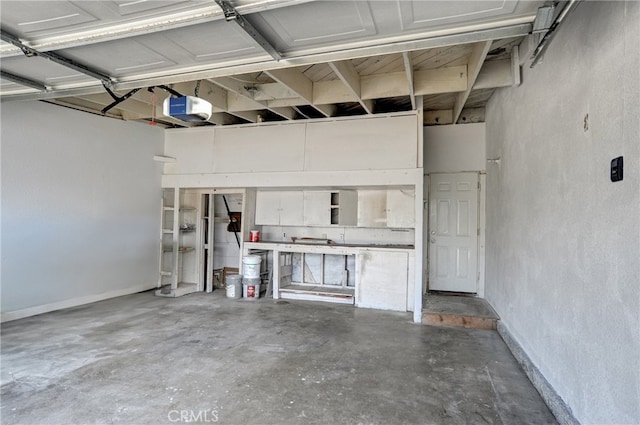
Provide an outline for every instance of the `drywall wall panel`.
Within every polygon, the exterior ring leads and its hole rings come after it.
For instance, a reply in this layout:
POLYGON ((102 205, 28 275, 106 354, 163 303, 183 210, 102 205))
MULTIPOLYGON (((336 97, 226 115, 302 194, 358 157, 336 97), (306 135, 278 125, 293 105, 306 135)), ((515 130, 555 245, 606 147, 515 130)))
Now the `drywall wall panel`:
POLYGON ((291 171, 302 171, 304 160, 305 123, 298 124, 273 125, 250 127, 219 128, 215 130, 215 138, 213 150, 213 173, 220 173, 291 171))
POLYGON ((639 59, 640 21, 640 2, 582 2, 562 25, 542 61, 535 68, 523 67, 523 83, 520 87, 497 90, 487 106, 487 152, 489 158, 501 156, 501 164, 487 164, 486 296, 510 332, 582 424, 640 424, 640 190, 640 119, 639 59), (612 183, 609 176, 610 160, 624 155, 624 181, 612 183))
POLYGON ((423 128, 424 138, 424 173, 443 172, 484 171, 486 167, 485 123, 471 123, 465 124, 434 126, 427 126, 423 128))
POLYGON ((1 286, 2 293, 1 308, 3 319, 33 314, 151 288, 156 285, 158 268, 158 237, 160 218, 160 182, 162 166, 153 160, 153 156, 162 153, 164 135, 162 129, 92 115, 40 102, 7 102, 2 104, 1 147, 2 151, 1 286))
POLYGON ((210 127, 203 128, 194 128, 182 130, 167 130, 165 137, 165 156, 175 158, 175 162, 167 163, 164 170, 164 174, 186 174, 209 173, 213 172, 214 168, 214 129, 210 127))
POLYGON ((381 169, 405 169, 417 167, 417 153, 418 149, 417 136, 418 129, 415 115, 405 116, 370 118, 309 123, 307 127, 304 171, 370 170, 381 169))

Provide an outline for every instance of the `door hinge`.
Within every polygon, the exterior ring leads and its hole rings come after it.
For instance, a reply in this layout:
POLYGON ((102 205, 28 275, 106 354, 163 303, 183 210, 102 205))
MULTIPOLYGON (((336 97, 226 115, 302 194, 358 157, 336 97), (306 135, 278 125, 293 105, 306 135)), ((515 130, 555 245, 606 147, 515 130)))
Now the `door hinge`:
POLYGON ((478 228, 477 231, 477 236, 480 236, 480 228, 478 228))
POLYGON ((477 282, 479 282, 480 278, 480 272, 478 272, 477 275, 477 282))
POLYGON ((480 190, 481 186, 480 181, 478 181, 477 184, 478 189, 480 190))

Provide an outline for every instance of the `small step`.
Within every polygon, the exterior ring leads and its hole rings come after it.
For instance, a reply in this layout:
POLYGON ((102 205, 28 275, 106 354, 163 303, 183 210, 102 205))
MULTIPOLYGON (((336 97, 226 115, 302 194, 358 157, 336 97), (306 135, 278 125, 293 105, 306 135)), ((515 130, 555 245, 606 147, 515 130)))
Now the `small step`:
POLYGON ((486 300, 470 296, 454 295, 428 294, 425 298, 423 304, 422 323, 427 325, 440 326, 459 327, 490 330, 496 330, 499 318, 493 309, 486 300))

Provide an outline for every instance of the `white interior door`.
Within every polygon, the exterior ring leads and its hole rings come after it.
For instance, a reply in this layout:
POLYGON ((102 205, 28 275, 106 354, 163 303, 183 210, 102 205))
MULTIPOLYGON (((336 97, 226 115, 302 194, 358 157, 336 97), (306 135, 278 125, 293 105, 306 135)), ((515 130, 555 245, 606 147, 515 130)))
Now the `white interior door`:
POLYGON ((429 213, 429 290, 475 293, 478 289, 478 173, 456 173, 454 174, 432 174, 430 178, 429 213))

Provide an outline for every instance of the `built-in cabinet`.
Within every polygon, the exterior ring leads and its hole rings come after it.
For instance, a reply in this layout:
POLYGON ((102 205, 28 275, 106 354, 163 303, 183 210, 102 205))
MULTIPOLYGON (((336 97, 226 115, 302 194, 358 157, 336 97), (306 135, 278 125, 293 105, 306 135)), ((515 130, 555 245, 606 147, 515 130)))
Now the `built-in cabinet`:
POLYGON ((256 195, 256 206, 255 223, 258 225, 303 225, 304 221, 303 213, 304 209, 304 199, 302 191, 258 191, 256 195))
POLYGON ((358 265, 359 274, 356 275, 356 296, 355 303, 357 307, 373 308, 400 311, 408 311, 413 307, 408 304, 408 266, 409 254, 405 251, 364 251, 357 254, 356 260, 358 265))
POLYGON ((388 189, 386 190, 364 190, 358 191, 357 225, 361 227, 413 228, 415 225, 415 191, 407 189, 388 189))
POLYGON ((333 225, 367 227, 413 228, 415 224, 415 191, 407 189, 390 189, 386 190, 339 190, 335 191, 325 190, 258 191, 256 198, 256 225, 303 226, 329 226, 333 225))
POLYGON ((303 205, 303 219, 304 225, 311 226, 327 226, 331 225, 350 226, 355 226, 357 219, 357 191, 341 190, 339 191, 304 191, 303 196, 304 200, 303 205))
POLYGON ((413 304, 415 253, 411 247, 386 248, 369 246, 321 245, 305 245, 271 242, 249 242, 244 244, 245 256, 255 251, 270 251, 273 264, 273 298, 314 300, 337 303, 354 304, 359 307, 401 311, 413 311, 413 304))

